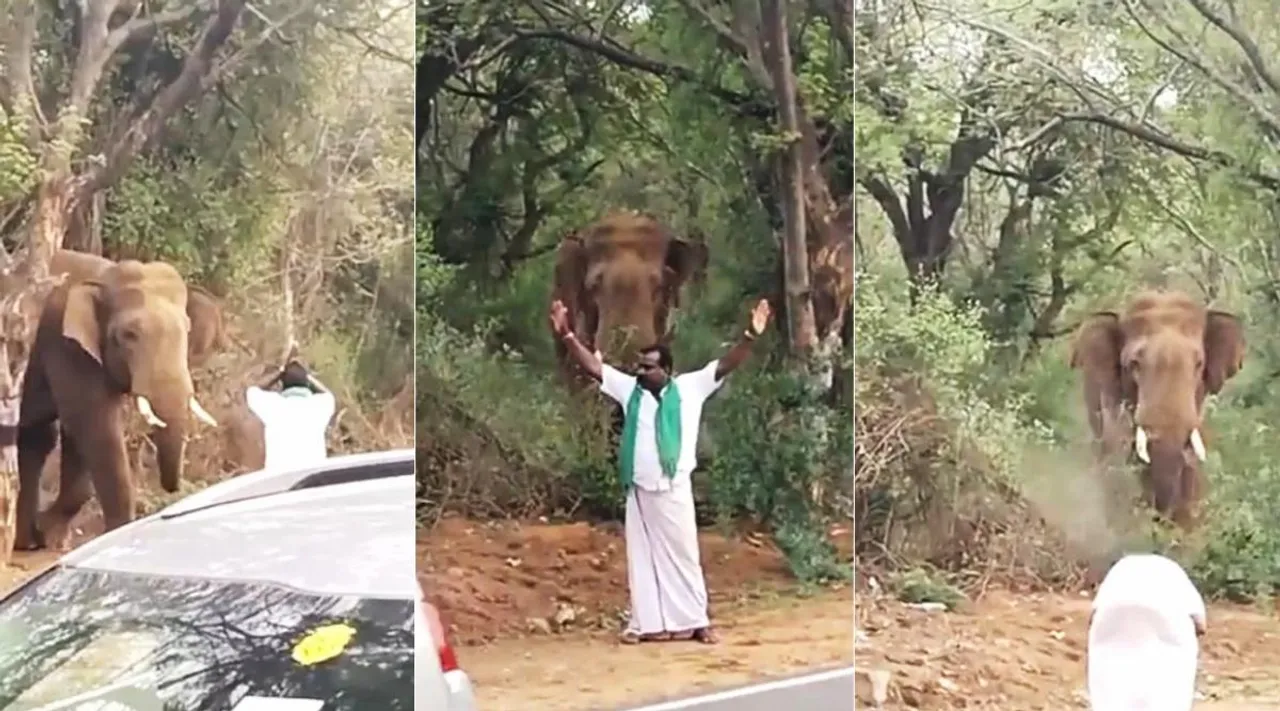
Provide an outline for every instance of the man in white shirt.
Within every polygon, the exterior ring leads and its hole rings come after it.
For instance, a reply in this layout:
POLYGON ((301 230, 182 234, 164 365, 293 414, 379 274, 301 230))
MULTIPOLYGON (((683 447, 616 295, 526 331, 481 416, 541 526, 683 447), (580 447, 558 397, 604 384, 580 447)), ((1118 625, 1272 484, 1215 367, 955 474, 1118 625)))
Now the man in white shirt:
POLYGON ((265 468, 305 466, 327 459, 326 429, 335 412, 336 404, 334 396, 296 360, 291 360, 281 371, 260 386, 251 386, 246 393, 247 406, 264 424, 265 468), (269 390, 278 382, 280 391, 269 390))
POLYGON ((578 341, 569 325, 566 308, 559 300, 552 303, 550 317, 553 332, 563 341, 571 357, 623 408, 624 424, 620 443, 619 472, 627 492, 625 532, 631 605, 629 623, 621 638, 624 643, 688 638, 713 645, 718 639, 709 622, 705 581, 700 563, 691 478, 696 463, 696 445, 704 402, 719 388, 725 377, 747 359, 756 338, 765 330, 770 314, 768 302, 760 299, 753 310, 750 326, 729 353, 697 370, 675 376, 670 351, 662 344, 641 348, 635 377, 608 365, 578 341))
POLYGON ((1109 570, 1094 597, 1088 639, 1087 670, 1090 711, 1190 711, 1193 705, 1198 658, 1198 637, 1205 633, 1206 604, 1183 568, 1171 559, 1156 554, 1126 555, 1109 570))

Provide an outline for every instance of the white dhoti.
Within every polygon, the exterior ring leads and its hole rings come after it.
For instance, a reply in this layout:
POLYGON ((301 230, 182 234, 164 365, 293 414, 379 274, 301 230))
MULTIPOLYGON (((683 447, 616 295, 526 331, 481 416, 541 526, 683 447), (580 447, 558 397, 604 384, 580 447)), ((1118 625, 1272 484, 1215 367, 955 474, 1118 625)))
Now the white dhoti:
POLYGON ((1166 557, 1148 556, 1128 556, 1115 565, 1098 591, 1088 635, 1087 672, 1090 707, 1092 711, 1189 711, 1193 707, 1198 658, 1198 641, 1193 618, 1203 621, 1205 616, 1203 600, 1180 567, 1166 557))
POLYGON ((692 487, 682 486, 669 491, 653 492, 634 487, 626 498, 625 529, 630 605, 629 630, 641 634, 686 632, 710 625, 707 610, 708 597, 700 559, 692 487))

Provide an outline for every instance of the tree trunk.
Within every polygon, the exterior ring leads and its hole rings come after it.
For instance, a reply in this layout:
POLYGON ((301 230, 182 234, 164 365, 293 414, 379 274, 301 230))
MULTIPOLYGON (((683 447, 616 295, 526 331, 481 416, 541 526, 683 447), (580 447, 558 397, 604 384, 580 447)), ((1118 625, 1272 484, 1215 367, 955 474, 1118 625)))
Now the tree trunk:
POLYGON ((57 170, 57 158, 47 155, 44 165, 55 164, 38 188, 33 222, 29 235, 17 255, 3 254, 0 258, 0 312, 6 315, 0 325, 0 565, 7 565, 12 556, 18 482, 18 462, 17 441, 23 383, 28 363, 29 348, 44 300, 54 284, 49 275, 50 262, 55 251, 60 247, 70 212, 74 207, 75 184, 66 171, 57 170))
MULTIPOLYGON (((25 371, 25 363, 18 364, 11 355, 21 354, 22 349, 12 348, 26 333, 9 333, 7 329, 5 333, 0 334, 0 569, 9 564, 14 544, 18 477, 17 445, 18 423, 20 411, 22 375, 25 371)), ((2 303, 6 313, 15 305, 19 294, 11 294, 2 303)))
POLYGON ((808 355, 816 345, 817 339, 811 293, 805 217, 805 193, 802 146, 795 86, 788 37, 785 3, 780 0, 767 0, 761 4, 766 61, 769 67, 783 133, 787 141, 787 147, 778 160, 779 182, 783 190, 782 208, 784 220, 783 256, 784 260, 784 294, 790 349, 793 355, 808 355))

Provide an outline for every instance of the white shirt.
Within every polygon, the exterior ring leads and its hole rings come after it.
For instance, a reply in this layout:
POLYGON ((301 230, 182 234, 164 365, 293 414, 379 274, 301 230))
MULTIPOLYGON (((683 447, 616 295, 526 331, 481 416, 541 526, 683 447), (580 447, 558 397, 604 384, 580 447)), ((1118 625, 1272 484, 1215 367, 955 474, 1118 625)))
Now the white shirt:
MULTIPOLYGON (((670 480, 663 474, 658 453, 655 428, 658 403, 657 398, 647 390, 642 391, 639 407, 636 439, 634 485, 647 491, 665 491, 689 485, 691 472, 696 468, 696 446, 700 428, 700 420, 704 402, 723 384, 723 379, 717 380, 715 375, 719 360, 713 360, 701 369, 673 377, 681 400, 681 451, 674 476, 670 480)), ((602 362, 601 391, 626 408, 638 379, 602 362)))
POLYGON ((325 432, 337 406, 332 393, 327 392, 288 396, 251 385, 245 394, 248 407, 262 422, 264 427, 265 467, 297 467, 316 463, 327 459, 325 432))
POLYGON ((1189 711, 1193 705, 1198 656, 1198 644, 1193 617, 1205 622, 1206 607, 1203 599, 1182 567, 1173 560, 1159 555, 1143 554, 1125 556, 1109 570, 1094 598, 1088 641, 1088 688, 1092 711, 1189 711))

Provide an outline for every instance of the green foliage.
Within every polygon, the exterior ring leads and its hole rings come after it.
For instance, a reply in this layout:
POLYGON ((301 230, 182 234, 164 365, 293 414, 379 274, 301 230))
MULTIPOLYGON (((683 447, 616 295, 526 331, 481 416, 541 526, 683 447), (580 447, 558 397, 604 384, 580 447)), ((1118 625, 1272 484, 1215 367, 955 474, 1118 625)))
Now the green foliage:
POLYGON ((915 604, 934 603, 945 605, 948 610, 953 610, 967 599, 963 592, 945 580, 944 576, 938 575, 936 571, 932 571, 921 568, 914 568, 894 576, 890 582, 899 601, 915 604))
POLYGON ((37 162, 36 157, 26 145, 27 126, 15 118, 0 115, 0 155, 0 204, 5 204, 26 194, 34 185, 37 162))
POLYGON ((805 371, 754 369, 740 374, 707 406, 707 438, 715 443, 713 461, 706 474, 711 509, 721 521, 729 521, 745 515, 772 526, 777 542, 801 581, 841 580, 849 575, 849 568, 838 564, 819 512, 831 506, 826 500, 846 495, 852 462, 849 444, 852 434, 852 413, 828 406, 824 389, 816 386, 814 377, 805 371))

